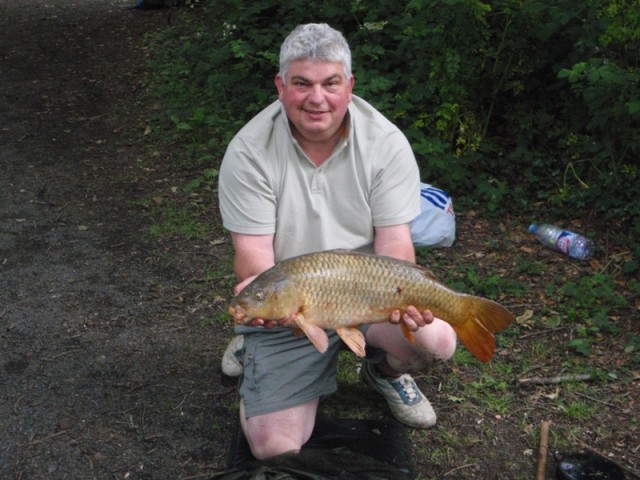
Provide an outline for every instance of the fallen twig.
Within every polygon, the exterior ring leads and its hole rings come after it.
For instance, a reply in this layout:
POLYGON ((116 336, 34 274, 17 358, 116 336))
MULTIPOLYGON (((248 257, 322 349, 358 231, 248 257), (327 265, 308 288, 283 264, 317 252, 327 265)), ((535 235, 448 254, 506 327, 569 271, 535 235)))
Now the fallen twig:
POLYGON ((63 435, 67 433, 67 430, 63 430, 53 434, 33 440, 34 439, 30 439, 28 443, 28 446, 32 446, 43 443, 53 438, 63 435))
POLYGON ((589 374, 568 374, 566 375, 561 375, 553 377, 538 377, 524 378, 518 379, 518 383, 523 384, 555 384, 564 382, 581 381, 586 381, 591 379, 593 377, 589 374))
POLYGON ((593 397, 583 394, 579 392, 574 392, 575 394, 579 396, 600 404, 614 408, 619 408, 617 409, 621 408, 611 403, 603 401, 593 397))
POLYGON ((540 435, 539 453, 538 460, 538 464, 536 480, 544 480, 545 476, 548 448, 548 442, 549 428, 551 424, 551 420, 546 420, 541 422, 540 435))
POLYGON ((57 354, 49 357, 42 358, 43 363, 44 362, 53 362, 57 360, 59 358, 73 353, 83 349, 80 347, 76 347, 57 354))
POLYGON ((471 464, 467 464, 459 466, 450 470, 444 474, 445 477, 462 469, 473 467, 475 467, 478 465, 475 463, 469 463, 471 464))
POLYGON ((600 271, 600 273, 605 273, 609 266, 614 262, 619 260, 619 258, 623 258, 623 257, 631 252, 628 250, 626 251, 622 252, 612 255, 611 256, 611 257, 607 256, 607 261, 600 271))
POLYGON ((24 397, 23 396, 19 396, 15 402, 14 401, 13 410, 14 414, 18 415, 18 408, 19 404, 24 397))
POLYGON ((518 338, 522 339, 534 336, 547 334, 553 332, 564 329, 567 327, 565 326, 560 326, 558 327, 532 332, 525 334, 522 335, 518 338))

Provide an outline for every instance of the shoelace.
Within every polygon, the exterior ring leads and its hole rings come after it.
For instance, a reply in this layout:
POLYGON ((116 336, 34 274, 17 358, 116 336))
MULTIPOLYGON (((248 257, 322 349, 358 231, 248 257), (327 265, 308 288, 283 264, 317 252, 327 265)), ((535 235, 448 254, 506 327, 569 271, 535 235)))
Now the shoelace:
POLYGON ((418 397, 417 388, 416 384, 407 376, 403 375, 396 381, 401 384, 402 388, 410 402, 414 400, 414 399, 418 397))

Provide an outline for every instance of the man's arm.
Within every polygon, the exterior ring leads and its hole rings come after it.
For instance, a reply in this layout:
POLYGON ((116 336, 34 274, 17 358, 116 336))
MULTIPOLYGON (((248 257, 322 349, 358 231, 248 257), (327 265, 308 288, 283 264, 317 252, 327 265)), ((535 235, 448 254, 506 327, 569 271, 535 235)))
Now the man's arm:
POLYGON ((233 291, 236 295, 252 280, 258 275, 275 264, 275 255, 273 243, 274 235, 248 235, 231 232, 231 236, 235 252, 234 261, 234 271, 239 282, 233 291))
POLYGON ((375 228, 374 247, 374 253, 412 262, 415 262, 415 252, 411 236, 410 228, 409 224, 402 224, 392 226, 375 228))
MULTIPOLYGON (((416 263, 415 262, 415 251, 411 237, 410 224, 401 224, 393 226, 375 228, 374 247, 374 252, 379 255, 387 256, 416 263)), ((391 321, 398 324, 401 318, 410 330, 415 331, 420 327, 433 322, 434 316, 430 311, 420 312, 413 306, 409 306, 405 314, 402 318, 399 310, 394 311, 391 316, 391 321)))
MULTIPOLYGON (((275 255, 273 245, 274 235, 250 235, 234 233, 232 231, 231 236, 235 252, 234 259, 234 270, 239 282, 234 288, 234 295, 238 295, 246 285, 255 279, 258 275, 271 267, 275 264, 275 255)), ((277 320, 267 321, 261 319, 254 319, 251 323, 252 326, 263 326, 269 328, 277 327, 277 320)))

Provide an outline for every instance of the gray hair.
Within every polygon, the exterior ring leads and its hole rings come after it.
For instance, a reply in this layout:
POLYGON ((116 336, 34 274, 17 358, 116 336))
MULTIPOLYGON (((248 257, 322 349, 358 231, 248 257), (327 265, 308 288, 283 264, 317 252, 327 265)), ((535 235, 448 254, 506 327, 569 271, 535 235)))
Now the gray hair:
POLYGON ((280 70, 279 74, 284 84, 291 61, 313 59, 322 61, 341 62, 347 80, 351 79, 351 54, 349 46, 343 35, 338 31, 325 24, 318 24, 310 23, 297 26, 285 39, 281 47, 279 60, 280 70))

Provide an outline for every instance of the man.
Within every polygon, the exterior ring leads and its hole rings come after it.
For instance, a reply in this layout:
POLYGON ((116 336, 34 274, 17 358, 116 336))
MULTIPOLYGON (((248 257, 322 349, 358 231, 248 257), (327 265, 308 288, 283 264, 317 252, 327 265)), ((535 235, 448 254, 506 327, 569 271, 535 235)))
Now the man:
MULTIPOLYGON (((235 251, 234 268, 239 282, 234 291, 238 293, 257 276, 280 260, 301 254, 337 248, 358 249, 415 262, 409 224, 419 213, 419 171, 409 143, 399 130, 364 100, 352 95, 353 83, 350 48, 341 33, 322 23, 298 26, 283 42, 280 54, 280 72, 274 77, 279 99, 256 116, 233 138, 223 159, 219 182, 220 205, 224 226, 230 231, 235 251)), ((329 332, 330 348, 321 355, 306 337, 295 337, 290 330, 259 319, 250 326, 235 327, 239 335, 230 344, 221 360, 224 373, 243 376, 240 385, 240 411, 242 427, 255 458, 263 459, 287 452, 298 451, 311 435, 320 398, 335 392, 337 355, 343 344, 334 332, 329 332)), ((362 363, 361 378, 386 398, 395 417, 409 425, 423 429, 435 424, 436 416, 430 404, 407 372, 426 367, 432 361, 450 359, 456 348, 456 336, 450 325, 410 306, 404 314, 393 312, 389 322, 364 327, 369 360, 362 363), (399 321, 415 332, 416 343, 410 344, 402 334, 399 321)))

